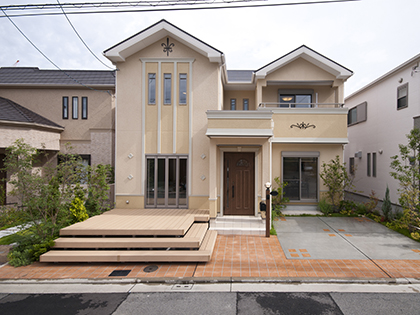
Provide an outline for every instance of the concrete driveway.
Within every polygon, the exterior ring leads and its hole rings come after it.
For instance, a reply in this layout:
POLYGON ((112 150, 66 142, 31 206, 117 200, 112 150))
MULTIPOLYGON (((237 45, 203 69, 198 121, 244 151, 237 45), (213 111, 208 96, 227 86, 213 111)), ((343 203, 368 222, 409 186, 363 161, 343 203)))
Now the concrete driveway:
POLYGON ((420 259, 420 243, 410 239, 370 219, 362 217, 348 218, 350 217, 286 217, 274 222, 274 226, 277 232, 277 236, 285 255, 289 259, 369 259, 373 260, 380 259, 405 259, 409 260, 416 259, 420 259))

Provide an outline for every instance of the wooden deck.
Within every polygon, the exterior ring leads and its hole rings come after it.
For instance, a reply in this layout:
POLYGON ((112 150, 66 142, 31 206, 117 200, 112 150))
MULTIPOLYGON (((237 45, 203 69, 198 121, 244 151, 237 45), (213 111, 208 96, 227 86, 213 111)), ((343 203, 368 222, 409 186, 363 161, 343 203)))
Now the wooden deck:
POLYGON ((114 209, 103 214, 65 228, 60 231, 60 237, 55 242, 54 248, 40 257, 40 262, 205 262, 210 260, 217 236, 217 232, 208 230, 210 217, 207 210, 175 209, 114 209))

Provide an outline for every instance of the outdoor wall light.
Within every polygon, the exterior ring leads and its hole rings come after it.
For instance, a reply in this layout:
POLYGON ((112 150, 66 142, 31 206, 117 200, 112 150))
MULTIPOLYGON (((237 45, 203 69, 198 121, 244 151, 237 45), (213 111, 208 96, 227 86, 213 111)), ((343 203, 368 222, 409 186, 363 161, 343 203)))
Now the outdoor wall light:
POLYGON ((267 182, 266 181, 265 186, 268 190, 271 186, 271 183, 270 182, 267 182))
POLYGON ((206 176, 204 175, 203 176, 202 174, 201 179, 203 182, 206 178, 206 176))
POLYGON ((203 159, 207 158, 206 157, 206 154, 202 154, 201 157, 203 159))
POLYGON ((133 158, 133 156, 134 156, 131 152, 128 156, 129 159, 133 158))
POLYGON ((126 200, 126 204, 129 204, 129 200, 126 200))
POLYGON ((378 152, 380 153, 378 154, 382 154, 383 152, 383 150, 381 148, 378 152))
POLYGON ((128 177, 129 180, 133 179, 133 175, 130 174, 128 177))

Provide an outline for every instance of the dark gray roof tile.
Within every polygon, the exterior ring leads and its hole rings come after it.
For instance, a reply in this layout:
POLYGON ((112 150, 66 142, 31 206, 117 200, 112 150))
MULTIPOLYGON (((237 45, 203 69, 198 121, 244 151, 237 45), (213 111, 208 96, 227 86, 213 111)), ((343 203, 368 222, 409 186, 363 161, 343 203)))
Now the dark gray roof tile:
POLYGON ((44 117, 6 98, 0 97, 0 120, 7 121, 19 122, 39 124, 51 127, 59 128, 63 128, 63 127, 44 117))

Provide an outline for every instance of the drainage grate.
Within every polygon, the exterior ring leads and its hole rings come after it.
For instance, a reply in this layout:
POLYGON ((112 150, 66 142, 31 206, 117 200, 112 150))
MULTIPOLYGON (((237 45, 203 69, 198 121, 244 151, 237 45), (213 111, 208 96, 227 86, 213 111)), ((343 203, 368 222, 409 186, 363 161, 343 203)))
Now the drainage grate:
POLYGON ((132 270, 115 270, 109 274, 109 277, 119 277, 117 276, 123 277, 127 276, 131 271, 132 270))
POLYGON ((175 284, 172 288, 172 290, 191 290, 193 286, 193 284, 175 284))
POLYGON ((156 265, 148 265, 150 266, 146 266, 143 270, 144 272, 149 273, 153 272, 157 270, 158 270, 158 266, 156 265))

